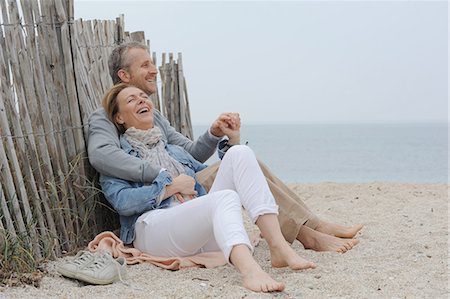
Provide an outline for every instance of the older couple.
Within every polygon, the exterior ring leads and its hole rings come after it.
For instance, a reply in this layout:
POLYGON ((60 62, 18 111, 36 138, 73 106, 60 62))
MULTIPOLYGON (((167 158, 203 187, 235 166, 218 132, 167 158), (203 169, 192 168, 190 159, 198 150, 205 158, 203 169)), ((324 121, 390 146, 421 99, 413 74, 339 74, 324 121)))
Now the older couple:
POLYGON ((300 241, 305 248, 320 251, 346 252, 359 242, 353 238, 362 226, 347 227, 319 220, 304 204, 299 197, 277 178, 261 163, 257 161, 252 151, 246 146, 239 145, 240 120, 238 113, 222 113, 207 131, 194 142, 178 133, 153 106, 148 96, 156 91, 156 69, 145 46, 137 43, 127 43, 114 49, 109 60, 110 73, 115 85, 107 93, 102 102, 104 109, 97 110, 90 116, 88 146, 90 163, 101 173, 101 185, 107 199, 120 215, 121 227, 120 238, 127 244, 132 244, 143 252, 158 256, 188 256, 200 252, 221 250, 229 263, 235 266, 242 275, 244 286, 251 290, 266 292, 283 290, 284 284, 276 281, 261 269, 252 256, 252 248, 242 223, 241 206, 245 208, 269 245, 272 267, 289 267, 295 270, 313 268, 314 264, 301 258, 286 242, 300 241), (221 162, 209 167, 203 164, 217 149, 222 158, 221 162))

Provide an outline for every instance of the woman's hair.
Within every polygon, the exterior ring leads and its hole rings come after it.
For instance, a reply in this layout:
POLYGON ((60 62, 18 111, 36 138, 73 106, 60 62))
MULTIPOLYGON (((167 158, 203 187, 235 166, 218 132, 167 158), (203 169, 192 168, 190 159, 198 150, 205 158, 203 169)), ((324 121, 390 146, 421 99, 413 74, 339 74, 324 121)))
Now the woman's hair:
POLYGON ((125 128, 122 124, 118 124, 115 119, 116 114, 117 114, 119 109, 119 105, 117 99, 118 94, 123 90, 128 87, 131 87, 131 85, 124 83, 119 83, 110 88, 104 96, 102 100, 102 105, 105 111, 107 116, 111 122, 113 122, 121 134, 125 132, 125 128))
POLYGON ((127 54, 130 49, 137 48, 141 49, 148 50, 147 46, 138 42, 127 42, 129 43, 124 43, 114 48, 108 59, 108 64, 110 75, 114 84, 122 82, 118 75, 118 71, 121 69, 128 70, 130 62, 125 58, 127 58, 127 54))

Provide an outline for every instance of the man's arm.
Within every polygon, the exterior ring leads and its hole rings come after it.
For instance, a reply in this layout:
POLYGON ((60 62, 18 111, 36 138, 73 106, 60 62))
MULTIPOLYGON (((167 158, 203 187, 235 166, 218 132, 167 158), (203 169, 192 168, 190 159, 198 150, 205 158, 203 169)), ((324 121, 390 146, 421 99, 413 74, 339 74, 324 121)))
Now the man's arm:
POLYGON ((102 174, 130 181, 139 182, 152 182, 158 176, 160 169, 152 166, 149 162, 132 156, 124 152, 120 147, 120 143, 117 129, 114 125, 107 117, 103 108, 99 108, 89 118, 88 141, 88 155, 90 163, 96 170, 102 174))

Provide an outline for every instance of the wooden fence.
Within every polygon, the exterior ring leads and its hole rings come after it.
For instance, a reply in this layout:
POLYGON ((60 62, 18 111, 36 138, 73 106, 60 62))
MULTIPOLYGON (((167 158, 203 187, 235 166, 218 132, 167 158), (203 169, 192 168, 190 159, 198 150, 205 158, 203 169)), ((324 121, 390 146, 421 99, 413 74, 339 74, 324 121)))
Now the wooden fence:
MULTIPOLYGON (((0 250, 10 242, 21 241, 35 259, 56 255, 85 246, 90 239, 102 230, 116 228, 118 218, 104 206, 95 179, 96 175, 87 160, 85 139, 89 115, 97 108, 104 93, 112 84, 108 71, 107 58, 114 47, 123 42, 133 40, 148 44, 142 32, 127 33, 124 29, 124 17, 120 16, 115 20, 74 20, 73 0, 0 0, 0 200, 0 250)), ((159 68, 161 76, 161 101, 158 94, 152 95, 154 103, 177 129, 192 139, 192 130, 181 54, 175 59, 172 54, 163 54, 159 68)), ((153 58, 156 64, 156 56, 153 52, 153 58)))

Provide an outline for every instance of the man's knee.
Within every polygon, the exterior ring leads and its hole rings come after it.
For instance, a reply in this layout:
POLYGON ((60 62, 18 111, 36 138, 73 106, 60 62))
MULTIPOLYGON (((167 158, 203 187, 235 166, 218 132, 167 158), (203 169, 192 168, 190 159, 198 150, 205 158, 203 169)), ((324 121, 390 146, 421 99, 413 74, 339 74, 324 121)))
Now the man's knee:
POLYGON ((199 172, 197 172, 196 177, 198 182, 209 192, 210 189, 213 183, 218 171, 220 165, 220 161, 209 166, 203 170, 199 172))

